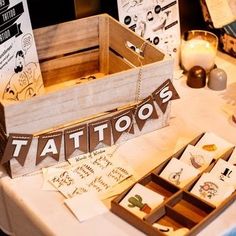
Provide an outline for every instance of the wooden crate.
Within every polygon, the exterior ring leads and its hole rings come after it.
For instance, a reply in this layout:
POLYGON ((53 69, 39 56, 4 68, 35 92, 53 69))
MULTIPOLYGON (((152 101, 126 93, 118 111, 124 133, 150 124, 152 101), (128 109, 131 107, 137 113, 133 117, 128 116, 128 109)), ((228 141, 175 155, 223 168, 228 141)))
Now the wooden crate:
MULTIPOLYGON (((168 181, 160 176, 159 175, 172 158, 176 158, 179 159, 187 146, 187 145, 174 154, 139 180, 136 182, 164 196, 164 201, 142 219, 132 213, 119 204, 122 200, 135 184, 128 188, 111 202, 111 211, 134 226, 148 235, 156 235, 161 236, 168 235, 152 226, 155 223, 162 224, 166 226, 174 228, 174 230, 184 227, 189 229, 189 231, 180 235, 187 236, 192 236, 197 234, 212 221, 230 205, 233 203, 236 198, 236 193, 235 191, 218 206, 217 207, 210 203, 196 196, 190 192, 192 188, 204 172, 207 173, 212 169, 217 160, 213 160, 210 166, 191 181, 185 187, 181 188, 168 181)), ((227 161, 234 148, 231 148, 219 158, 221 158, 227 161)), ((201 134, 188 144, 195 145, 199 141, 203 134, 201 134)))
MULTIPOLYGON (((33 134, 34 138, 23 168, 16 159, 10 160, 9 164, 13 178, 56 163, 54 159, 47 159, 35 167, 35 154, 37 150, 37 140, 39 134, 50 132, 57 130, 63 130, 67 127, 88 122, 110 115, 112 111, 116 111, 133 104, 135 100, 137 83, 141 71, 141 77, 140 100, 144 99, 167 80, 173 77, 173 60, 165 57, 165 55, 143 39, 106 14, 86 18, 63 23, 34 30, 34 34, 46 91, 44 95, 34 97, 28 100, 19 102, 1 101, 0 108, 0 120, 2 135, 7 137, 10 133, 27 134, 33 134), (83 82, 80 78, 95 74, 96 79, 83 82), (130 43, 142 51, 139 53, 128 46, 130 43)), ((167 125, 170 112, 170 104, 164 114, 157 105, 156 108, 160 119, 145 126, 141 132, 136 128, 136 132, 124 140, 149 132, 167 125)), ((60 154, 60 162, 65 160, 63 142, 60 154)))

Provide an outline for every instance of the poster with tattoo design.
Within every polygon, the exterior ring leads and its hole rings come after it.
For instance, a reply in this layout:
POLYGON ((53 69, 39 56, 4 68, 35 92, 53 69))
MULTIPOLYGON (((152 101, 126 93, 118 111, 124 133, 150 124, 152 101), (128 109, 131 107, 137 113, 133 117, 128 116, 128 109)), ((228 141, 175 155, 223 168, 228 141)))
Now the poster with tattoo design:
POLYGON ((32 29, 26 0, 0 0, 0 101, 2 100, 21 101, 43 93, 44 89, 40 67, 32 29))

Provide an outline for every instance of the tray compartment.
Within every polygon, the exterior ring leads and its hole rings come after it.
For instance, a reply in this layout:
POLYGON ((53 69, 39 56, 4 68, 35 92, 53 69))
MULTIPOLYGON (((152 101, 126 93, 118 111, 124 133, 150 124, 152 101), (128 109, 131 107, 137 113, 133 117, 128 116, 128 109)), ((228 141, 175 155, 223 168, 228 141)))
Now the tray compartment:
POLYGON ((192 221, 193 220, 180 213, 168 206, 164 206, 158 210, 155 214, 149 217, 149 220, 147 217, 147 221, 152 220, 152 223, 156 223, 170 227, 171 227, 175 230, 179 229, 184 227, 189 229, 193 228, 196 224, 196 222, 192 221))
POLYGON ((179 188, 173 185, 164 179, 159 176, 156 175, 152 173, 151 174, 147 176, 139 182, 139 183, 152 190, 162 195, 162 197, 163 195, 165 200, 169 198, 174 194, 179 191, 179 188))
POLYGON ((188 218, 192 219, 195 223, 199 223, 213 211, 216 208, 202 201, 191 194, 187 192, 183 191, 177 196, 169 201, 167 204, 169 206, 176 211, 180 213, 185 215, 188 218))

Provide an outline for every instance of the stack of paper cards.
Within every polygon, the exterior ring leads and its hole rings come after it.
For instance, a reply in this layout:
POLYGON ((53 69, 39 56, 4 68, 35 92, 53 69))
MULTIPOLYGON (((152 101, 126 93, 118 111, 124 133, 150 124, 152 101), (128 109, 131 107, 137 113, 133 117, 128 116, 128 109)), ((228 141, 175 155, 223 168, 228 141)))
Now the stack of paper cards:
POLYGON ((208 132, 203 135, 203 136, 198 142, 195 146, 202 149, 214 154, 214 159, 217 159, 231 148, 235 147, 234 146, 233 144, 218 136, 213 133, 208 132))
POLYGON ((199 170, 183 162, 178 159, 174 158, 173 157, 164 169, 160 174, 161 177, 167 180, 173 184, 178 186, 178 187, 182 188, 185 186, 194 178, 200 173, 199 170))
POLYGON ((234 192, 234 188, 232 185, 228 185, 226 184, 222 181, 215 175, 210 173, 204 173, 197 182, 192 189, 191 192, 192 193, 197 196, 206 201, 216 206, 220 205, 222 202, 234 192))
POLYGON ((236 147, 230 156, 230 157, 228 161, 230 163, 234 165, 235 167, 236 165, 236 147))
POLYGON ((138 183, 134 185, 134 186, 121 201, 120 204, 122 206, 137 216, 141 218, 150 213, 150 212, 164 201, 164 197, 161 195, 149 189, 138 183))
POLYGON ((189 165, 197 169, 201 172, 207 168, 210 164, 213 159, 213 154, 209 152, 202 149, 196 147, 192 145, 188 145, 185 150, 181 156, 179 160, 184 162, 189 165))
POLYGON ((57 189, 67 198, 71 198, 77 195, 80 195, 92 191, 96 192, 100 197, 104 196, 108 197, 108 193, 112 187, 125 180, 133 175, 133 170, 122 159, 118 159, 114 158, 111 152, 106 151, 102 150, 98 150, 95 154, 94 152, 89 155, 83 155, 82 159, 79 158, 71 163, 73 163, 69 168, 51 172, 47 174, 48 181, 57 189))

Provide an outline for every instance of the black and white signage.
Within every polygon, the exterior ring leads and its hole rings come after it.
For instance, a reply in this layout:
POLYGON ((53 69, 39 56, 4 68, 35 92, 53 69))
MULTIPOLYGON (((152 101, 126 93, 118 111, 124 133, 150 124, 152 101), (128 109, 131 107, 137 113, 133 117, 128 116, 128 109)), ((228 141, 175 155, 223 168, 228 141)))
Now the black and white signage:
POLYGON ((119 19, 120 22, 124 24, 129 28, 161 49, 167 54, 171 56, 176 58, 176 61, 178 61, 178 50, 180 43, 180 29, 179 14, 178 1, 176 0, 117 0, 119 19))
POLYGON ((0 0, 0 100, 12 100, 17 101, 26 99, 34 96, 43 93, 44 89, 40 68, 31 25, 27 4, 27 0, 0 0))

